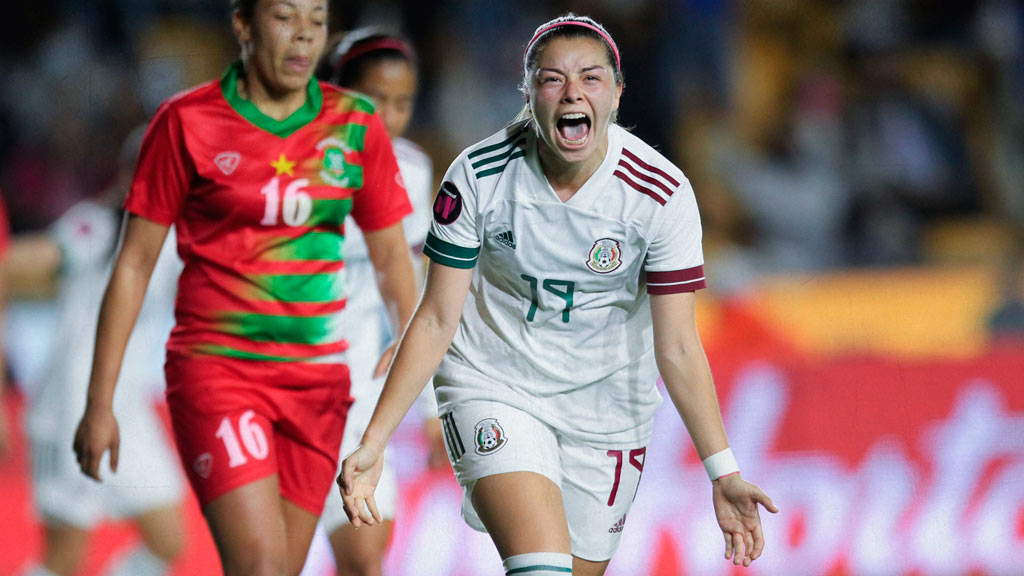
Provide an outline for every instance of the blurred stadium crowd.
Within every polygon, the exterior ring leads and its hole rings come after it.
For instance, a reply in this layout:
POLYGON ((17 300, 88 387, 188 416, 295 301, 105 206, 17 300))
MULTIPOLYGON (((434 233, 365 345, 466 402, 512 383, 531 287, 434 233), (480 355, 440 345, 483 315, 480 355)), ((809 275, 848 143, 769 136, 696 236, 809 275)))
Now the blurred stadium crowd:
MULTIPOLYGON (((627 86, 619 121, 665 151, 692 180, 701 207, 712 288, 723 293, 741 291, 762 274, 969 261, 1004 266, 1012 291, 1017 291, 1024 215, 1024 6, 1009 0, 933 2, 922 0, 817 1, 803 0, 745 0, 443 1, 343 0, 331 2, 331 30, 378 23, 408 34, 421 51, 422 91, 410 136, 434 158, 437 177, 463 147, 509 122, 520 107, 521 51, 535 24, 567 10, 594 15, 620 40, 627 86)), ((7 7, 0 37, 0 180, 15 232, 43 228, 79 198, 95 195, 112 184, 121 140, 169 95, 218 75, 238 53, 230 32, 228 0, 38 0, 7 7)))

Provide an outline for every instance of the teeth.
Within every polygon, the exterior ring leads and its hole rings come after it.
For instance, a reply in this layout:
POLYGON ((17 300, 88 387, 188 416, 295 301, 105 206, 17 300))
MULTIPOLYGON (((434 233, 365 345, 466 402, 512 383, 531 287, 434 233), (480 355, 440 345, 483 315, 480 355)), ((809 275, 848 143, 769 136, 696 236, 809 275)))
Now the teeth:
POLYGON ((581 113, 568 113, 563 115, 562 115, 561 119, 565 120, 569 120, 584 119, 586 118, 585 114, 581 113))
POLYGON ((588 136, 584 136, 579 139, 575 140, 569 140, 562 138, 564 139, 562 140, 571 145, 580 145, 586 142, 588 136))

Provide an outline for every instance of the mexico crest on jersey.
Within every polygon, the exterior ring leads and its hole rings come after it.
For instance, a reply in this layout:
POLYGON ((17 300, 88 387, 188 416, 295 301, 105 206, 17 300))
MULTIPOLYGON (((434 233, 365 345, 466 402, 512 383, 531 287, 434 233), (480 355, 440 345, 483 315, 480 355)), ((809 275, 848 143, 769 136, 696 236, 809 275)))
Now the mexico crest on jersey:
POLYGON ((475 452, 481 455, 486 455, 498 451, 506 444, 507 440, 505 433, 496 418, 487 418, 477 423, 474 432, 474 436, 476 443, 475 452))
POLYGON ((603 238, 594 242, 588 256, 586 264, 589 269, 597 273, 602 274, 610 273, 618 268, 621 264, 621 251, 619 242, 615 240, 607 238, 603 238))

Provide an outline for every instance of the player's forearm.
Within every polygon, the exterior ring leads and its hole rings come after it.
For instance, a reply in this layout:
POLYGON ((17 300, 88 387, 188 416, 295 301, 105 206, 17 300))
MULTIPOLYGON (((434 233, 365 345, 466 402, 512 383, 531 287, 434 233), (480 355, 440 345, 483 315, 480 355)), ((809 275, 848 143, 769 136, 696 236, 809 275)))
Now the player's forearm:
POLYGON ((363 438, 364 443, 373 443, 383 446, 411 407, 436 369, 452 341, 458 324, 457 317, 453 323, 421 307, 413 317, 402 339, 373 415, 363 438))
POLYGON ((416 278, 410 255, 402 234, 401 225, 396 225, 389 229, 366 235, 368 249, 375 269, 378 288, 384 304, 387 309, 396 334, 400 334, 411 318, 415 308, 418 292, 416 278))
POLYGON ((681 349, 666 353, 656 354, 658 366, 668 393, 691 437, 699 457, 703 459, 728 447, 728 443, 721 415, 716 392, 708 363, 703 351, 698 345, 696 349, 688 350, 681 349))
POLYGON ((399 334, 409 322, 415 308, 418 292, 413 266, 407 250, 402 250, 401 254, 393 257, 387 262, 386 267, 378 271, 378 286, 383 301, 389 313, 395 333, 399 334))
POLYGON ((92 368, 87 396, 87 406, 106 408, 112 406, 114 392, 121 364, 127 343, 136 320, 144 298, 149 277, 148 271, 119 262, 115 267, 103 298, 96 333, 96 340, 92 368))
POLYGON ((16 236, 6 256, 4 276, 8 288, 7 295, 13 299, 26 299, 52 297, 56 290, 58 274, 62 257, 60 246, 46 233, 35 233, 16 236))

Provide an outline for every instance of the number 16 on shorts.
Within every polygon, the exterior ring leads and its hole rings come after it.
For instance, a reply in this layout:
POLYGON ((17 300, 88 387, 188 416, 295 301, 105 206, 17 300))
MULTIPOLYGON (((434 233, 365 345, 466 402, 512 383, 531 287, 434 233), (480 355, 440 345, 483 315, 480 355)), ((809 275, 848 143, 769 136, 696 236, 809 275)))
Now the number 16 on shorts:
POLYGON ((261 463, 267 460, 271 454, 271 447, 265 427, 270 424, 263 418, 259 417, 255 411, 250 409, 238 414, 221 417, 215 431, 211 442, 206 443, 206 450, 195 457, 192 463, 192 470, 202 479, 210 478, 218 464, 223 467, 225 463, 228 469, 235 469, 254 462, 261 463))

